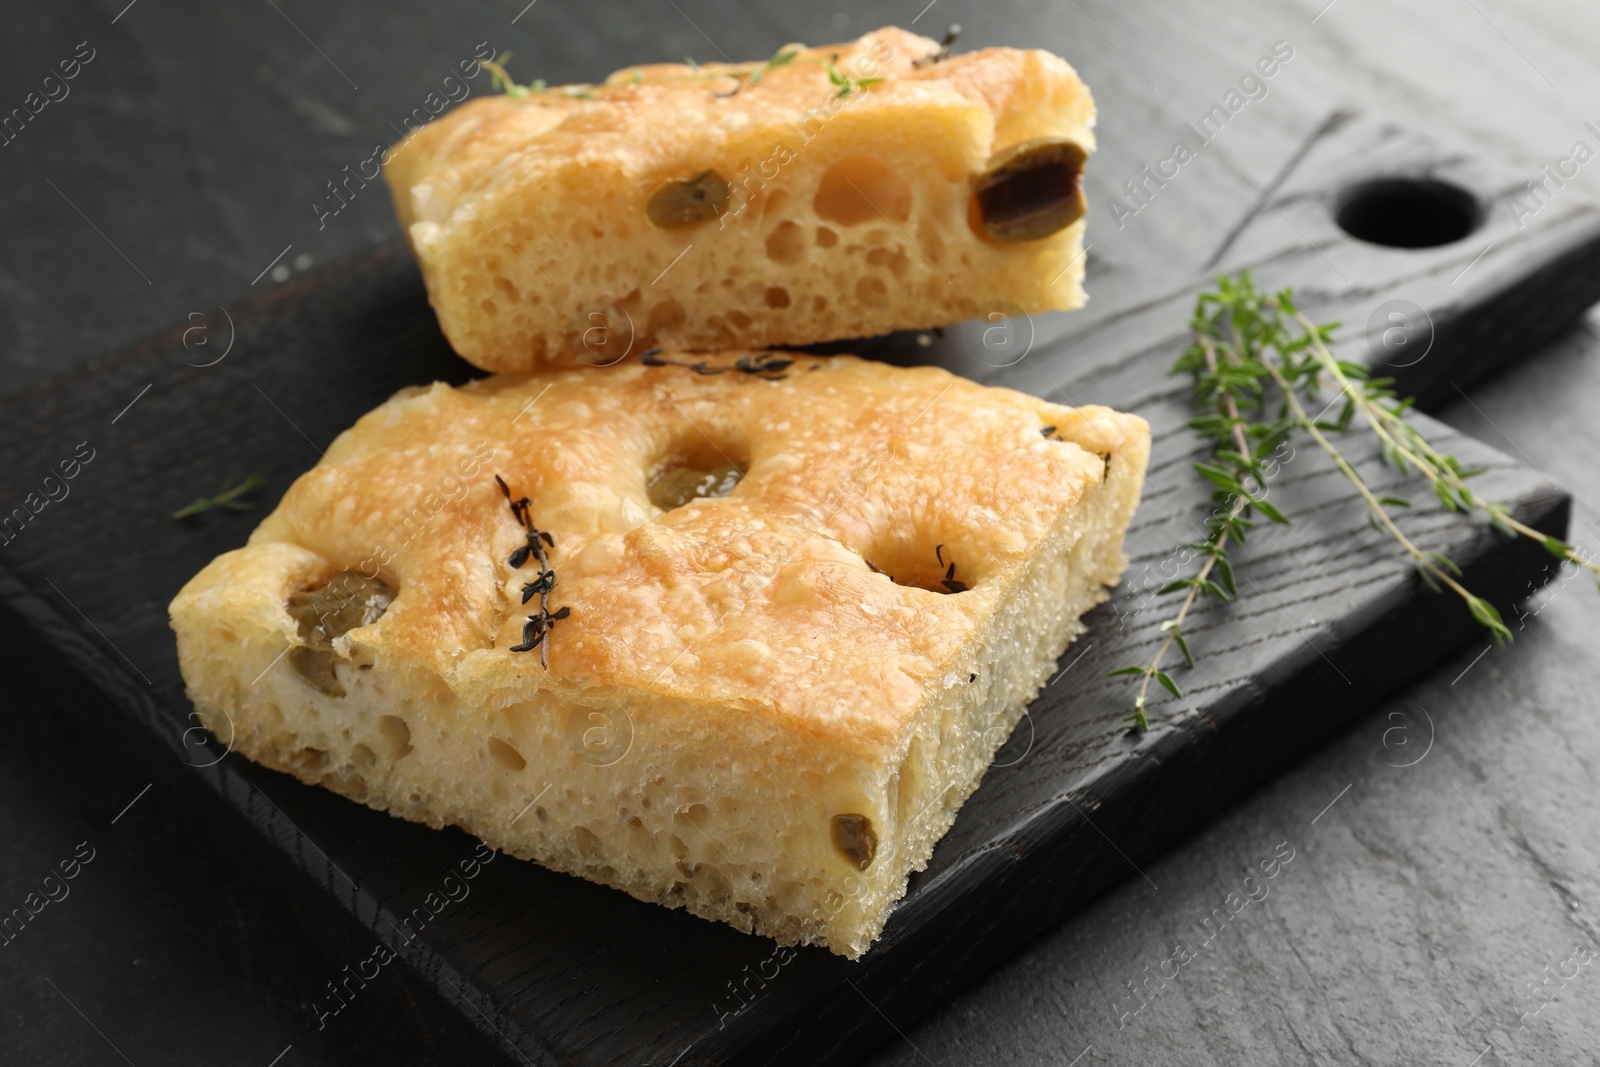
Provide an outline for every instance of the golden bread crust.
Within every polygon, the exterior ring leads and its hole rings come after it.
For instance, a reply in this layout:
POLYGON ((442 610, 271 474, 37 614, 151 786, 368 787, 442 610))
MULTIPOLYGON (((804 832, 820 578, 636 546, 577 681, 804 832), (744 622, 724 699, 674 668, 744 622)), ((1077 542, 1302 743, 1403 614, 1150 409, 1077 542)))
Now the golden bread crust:
MULTIPOLYGON (((598 684, 667 689, 684 699, 795 719, 845 745, 882 745, 902 728, 921 684, 934 675, 986 612, 984 578, 1018 568, 1058 516, 1102 477, 1104 453, 1141 432, 1141 420, 1100 408, 1069 409, 1010 391, 984 388, 934 368, 896 369, 850 357, 803 358, 776 380, 733 370, 709 376, 678 367, 617 366, 410 391, 365 417, 338 438, 251 537, 250 546, 289 541, 341 566, 393 574, 400 592, 374 636, 443 675, 474 685, 579 690, 598 684), (552 637, 549 670, 505 649, 519 641, 524 615, 513 608, 529 571, 505 564, 524 537, 491 479, 497 474, 531 502, 536 524, 556 538, 549 558, 559 577, 551 603, 574 608, 552 637), (647 474, 668 455, 709 445, 747 470, 734 494, 662 513, 647 499, 647 474), (896 583, 866 566, 869 558, 893 574, 907 548, 922 545, 930 568, 936 545, 973 590, 956 598, 896 583), (485 454, 494 455, 452 500, 452 466, 485 454), (400 542, 435 503, 439 505, 414 539, 400 542), (1042 439, 1044 425, 1056 425, 1064 441, 1042 439)), ((740 353, 691 358, 731 369, 740 353)))

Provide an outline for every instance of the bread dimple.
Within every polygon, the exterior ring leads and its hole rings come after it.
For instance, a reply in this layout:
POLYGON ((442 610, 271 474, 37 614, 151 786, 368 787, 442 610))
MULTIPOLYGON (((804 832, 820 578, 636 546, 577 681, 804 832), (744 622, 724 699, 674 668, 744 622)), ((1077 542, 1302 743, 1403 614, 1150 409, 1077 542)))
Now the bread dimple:
POLYGON ((1037 138, 1068 140, 1092 152, 1093 100, 1070 66, 1046 52, 991 48, 934 62, 935 41, 887 28, 847 44, 811 49, 788 45, 794 56, 751 81, 760 64, 657 65, 620 70, 601 85, 473 100, 406 138, 384 170, 447 338, 466 359, 491 370, 516 371, 547 364, 604 363, 658 344, 695 349, 791 344, 947 324, 991 309, 1015 315, 1082 305, 1082 220, 1035 240, 999 242, 974 229, 971 182, 997 153, 1037 138), (647 202, 663 184, 713 170, 732 185, 723 213, 700 223, 662 228, 651 222, 647 202))

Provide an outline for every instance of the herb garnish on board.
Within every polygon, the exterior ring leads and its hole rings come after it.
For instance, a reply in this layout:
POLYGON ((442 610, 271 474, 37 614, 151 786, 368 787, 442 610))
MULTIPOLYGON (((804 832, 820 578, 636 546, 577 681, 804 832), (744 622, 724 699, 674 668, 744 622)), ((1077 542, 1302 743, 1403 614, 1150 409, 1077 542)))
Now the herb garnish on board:
POLYGON ((1538 542, 1553 556, 1600 576, 1600 566, 1566 542, 1533 529, 1511 516, 1504 505, 1476 495, 1467 484, 1478 471, 1464 468, 1455 457, 1438 451, 1406 417, 1413 401, 1396 398, 1389 378, 1370 378, 1366 367, 1335 358, 1328 346, 1337 324, 1317 325, 1296 308, 1291 289, 1274 294, 1258 292, 1248 271, 1234 277, 1219 277, 1217 291, 1199 294, 1191 324, 1194 340, 1172 370, 1192 377, 1197 414, 1188 425, 1212 442, 1209 460, 1193 466, 1214 488, 1215 512, 1206 521, 1207 537, 1189 545, 1205 560, 1195 574, 1168 583, 1158 593, 1184 593, 1175 613, 1160 624, 1163 639, 1150 662, 1109 671, 1109 675, 1139 677, 1133 710, 1125 719, 1133 730, 1148 730, 1147 709, 1152 681, 1179 698, 1182 690, 1162 665, 1174 645, 1190 667, 1195 659, 1182 628, 1198 599, 1208 596, 1227 602, 1238 595, 1229 549, 1244 542, 1258 515, 1274 523, 1288 524, 1291 519, 1265 498, 1265 467, 1273 451, 1294 433, 1304 433, 1321 449, 1362 498, 1372 527, 1388 534, 1410 560, 1428 589, 1458 596, 1500 646, 1513 638, 1495 607, 1463 586, 1461 568, 1441 554, 1418 546, 1395 524, 1390 510, 1411 506, 1405 498, 1377 495, 1330 438, 1350 431, 1357 416, 1380 441, 1383 460, 1401 473, 1425 478, 1447 510, 1484 514, 1497 532, 1538 542), (1308 412, 1330 410, 1339 404, 1339 414, 1330 420, 1308 412))
POLYGON ((234 474, 224 482, 222 490, 216 496, 199 498, 173 513, 172 518, 180 520, 218 508, 234 511, 252 510, 256 505, 241 498, 246 494, 265 486, 265 479, 259 474, 254 473, 241 480, 234 474))

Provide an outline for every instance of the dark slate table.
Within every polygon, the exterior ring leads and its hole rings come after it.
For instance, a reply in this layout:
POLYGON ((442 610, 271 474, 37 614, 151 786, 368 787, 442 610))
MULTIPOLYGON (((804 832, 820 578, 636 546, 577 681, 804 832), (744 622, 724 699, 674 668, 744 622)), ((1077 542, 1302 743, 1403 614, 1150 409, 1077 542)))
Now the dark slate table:
MULTIPOLYGON (((1576 0, 1415 0, 1402 6, 1363 0, 1240 0, 1223 6, 1077 0, 1043 4, 908 0, 841 7, 690 0, 605 5, 564 0, 320 5, 294 0, 215 5, 167 0, 10 4, 0 39, 0 116, 47 89, 55 98, 0 148, 0 389, 12 390, 244 296, 395 234, 386 194, 372 185, 327 217, 326 184, 367 159, 481 41, 514 53, 513 70, 553 82, 592 79, 627 62, 768 55, 779 42, 835 40, 890 22, 937 34, 959 20, 963 47, 1033 43, 1067 55, 1097 92, 1102 145, 1091 172, 1091 279, 1148 280, 1153 291, 1205 268, 1326 114, 1352 106, 1507 160, 1538 179, 1582 142, 1600 150, 1599 11, 1576 0), (1205 151, 1136 212, 1112 209, 1111 198, 1282 40, 1294 54, 1205 151), (64 60, 77 76, 45 85, 64 60)), ((1524 604, 1509 651, 1471 651, 1386 705, 944 1008, 902 1030, 872 1063, 1543 1063, 1589 1062, 1600 1048, 1600 694, 1600 598, 1587 582, 1557 580, 1524 604), (1261 898, 1221 925, 1225 900, 1260 861, 1292 854, 1261 898), (1181 967, 1169 961, 1180 938, 1195 952, 1181 967)), ((78 863, 66 893, 0 949, 0 1060, 8 1064, 212 1063, 290 1067, 367 1062, 337 1022, 319 1033, 308 1006, 330 974, 278 901, 260 899, 132 769, 52 715, 0 653, 0 910, 17 905, 63 862, 78 863)), ((1592 316, 1553 346, 1515 354, 1506 372, 1436 412, 1577 494, 1573 539, 1600 549, 1600 319, 1592 316)), ((1556 197, 1600 194, 1600 163, 1585 163, 1556 197)), ((114 514, 108 515, 107 566, 115 566, 114 514)))

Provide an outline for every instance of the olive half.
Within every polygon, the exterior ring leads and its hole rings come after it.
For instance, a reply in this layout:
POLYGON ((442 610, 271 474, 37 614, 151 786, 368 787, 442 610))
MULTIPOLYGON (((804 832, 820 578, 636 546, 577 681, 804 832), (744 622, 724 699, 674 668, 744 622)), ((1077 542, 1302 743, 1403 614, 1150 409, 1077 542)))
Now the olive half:
POLYGON ((731 464, 725 464, 708 471, 688 466, 669 467, 654 476, 648 485, 648 494, 652 503, 664 510, 670 510, 684 505, 699 497, 727 497, 743 477, 739 468, 731 464))
POLYGON ((866 815, 851 813, 832 816, 831 835, 833 846, 860 870, 865 870, 872 864, 878 845, 878 838, 870 820, 866 815))
POLYGON ((1080 181, 1087 154, 1076 142, 1059 138, 1044 138, 1022 142, 994 156, 985 171, 973 178, 972 184, 984 233, 996 240, 1010 242, 1031 241, 1051 235, 1083 217, 1087 207, 1080 181))
POLYGON ((653 224, 662 228, 675 228, 708 221, 721 215, 727 207, 731 192, 729 182, 714 170, 706 170, 694 176, 666 180, 651 196, 647 205, 647 214, 653 224))
POLYGON ((287 611, 297 622, 301 643, 291 648, 287 657, 291 667, 315 688, 331 696, 344 696, 345 691, 334 669, 339 659, 333 645, 334 639, 354 629, 371 624, 383 616, 395 597, 395 590, 379 578, 370 578, 357 571, 346 570, 340 572, 323 584, 294 593, 288 598, 287 611))

